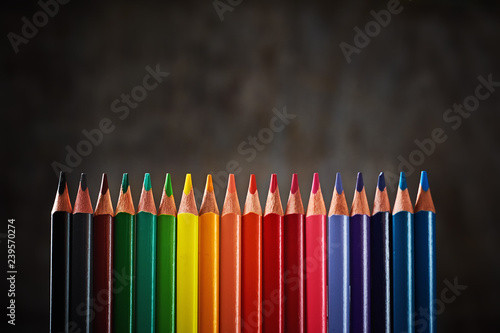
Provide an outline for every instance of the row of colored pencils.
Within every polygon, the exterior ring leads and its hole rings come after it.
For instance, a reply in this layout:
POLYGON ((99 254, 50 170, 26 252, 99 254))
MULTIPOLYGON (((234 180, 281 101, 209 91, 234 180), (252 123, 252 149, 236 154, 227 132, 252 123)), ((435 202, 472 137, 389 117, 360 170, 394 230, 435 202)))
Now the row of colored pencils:
POLYGON ((167 174, 159 209, 155 206, 149 173, 145 177, 137 212, 134 208, 127 173, 123 177, 117 207, 113 210, 105 173, 94 212, 91 205, 85 174, 82 174, 74 207, 71 206, 65 176, 61 173, 52 215, 51 234, 51 257, 50 332, 263 332, 414 332, 414 310, 422 308, 428 310, 426 332, 435 332, 435 214, 426 173, 422 173, 415 209, 411 204, 405 178, 402 172, 392 216, 383 173, 379 176, 372 213, 370 213, 361 173, 358 174, 353 202, 349 213, 341 180, 338 173, 328 215, 321 190, 318 174, 314 174, 307 210, 303 206, 296 173, 293 178, 285 213, 282 208, 276 174, 272 175, 265 208, 262 212, 254 175, 251 175, 243 214, 240 209, 234 176, 230 174, 222 214, 218 209, 211 176, 208 175, 201 207, 197 210, 190 173, 187 175, 178 212, 175 204, 170 175, 167 174))

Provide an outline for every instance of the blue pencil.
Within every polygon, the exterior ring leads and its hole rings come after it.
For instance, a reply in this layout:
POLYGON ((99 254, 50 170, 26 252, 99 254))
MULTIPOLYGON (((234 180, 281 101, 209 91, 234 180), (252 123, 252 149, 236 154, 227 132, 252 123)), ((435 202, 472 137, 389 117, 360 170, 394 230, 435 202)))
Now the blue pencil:
POLYGON ((435 210, 430 191, 426 172, 422 171, 415 207, 415 308, 420 315, 424 311, 425 315, 419 316, 415 323, 416 328, 418 332, 436 333, 436 309, 433 303, 436 298, 436 270, 435 221, 436 217, 435 210))
POLYGON ((328 332, 334 332, 349 333, 349 285, 350 281, 349 262, 349 212, 344 193, 340 174, 337 172, 335 186, 330 207, 327 229, 328 247, 328 332))
POLYGON ((371 276, 371 331, 376 332, 391 333, 391 280, 390 278, 391 272, 390 226, 390 205, 385 183, 385 178, 382 172, 379 174, 375 197, 373 210, 370 222, 370 232, 371 276))
POLYGON ((393 321, 394 333, 406 332, 409 333, 414 333, 413 317, 414 309, 414 230, 413 209, 408 191, 404 172, 401 171, 398 190, 393 210, 393 234, 392 238, 393 244, 393 321))

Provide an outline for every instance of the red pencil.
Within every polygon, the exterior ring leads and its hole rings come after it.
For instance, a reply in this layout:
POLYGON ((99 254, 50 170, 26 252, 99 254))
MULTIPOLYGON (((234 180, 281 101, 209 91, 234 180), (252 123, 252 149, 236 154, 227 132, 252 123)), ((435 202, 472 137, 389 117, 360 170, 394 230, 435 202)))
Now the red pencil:
POLYGON ((304 209, 300 193, 297 174, 293 174, 291 188, 284 218, 284 252, 286 253, 284 265, 285 303, 285 332, 296 332, 300 333, 304 332, 304 232, 304 209))
POLYGON ((278 187, 276 174, 272 174, 265 210, 263 221, 263 299, 262 303, 263 323, 263 332, 281 333, 284 332, 284 282, 283 278, 284 268, 284 254, 283 247, 284 243, 283 234, 284 222, 283 211, 278 187))
POLYGON ((257 190, 255 176, 253 173, 250 177, 249 187, 242 217, 242 288, 241 302, 242 308, 242 332, 247 332, 258 333, 262 332, 262 252, 262 211, 257 190))
POLYGON ((305 227, 306 231, 305 236, 305 249, 306 261, 305 282, 306 304, 306 332, 326 333, 327 329, 327 285, 326 234, 326 209, 320 186, 318 173, 314 173, 313 182, 307 210, 305 227))

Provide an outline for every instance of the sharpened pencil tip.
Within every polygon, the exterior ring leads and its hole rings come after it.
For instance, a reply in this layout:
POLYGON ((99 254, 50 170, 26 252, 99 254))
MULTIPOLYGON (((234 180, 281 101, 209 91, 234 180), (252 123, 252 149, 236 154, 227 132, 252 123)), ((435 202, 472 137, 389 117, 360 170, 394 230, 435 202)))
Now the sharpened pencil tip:
POLYGON ((128 173, 124 173, 122 179, 121 190, 122 188, 122 193, 126 193, 127 189, 128 189, 129 185, 128 173))
POLYGON ((249 191, 251 194, 255 194, 256 190, 257 192, 256 178, 254 174, 251 174, 250 176, 249 187, 249 191))
POLYGON ((277 180, 277 176, 276 174, 272 174, 271 176, 270 187, 270 192, 273 193, 275 192, 278 187, 277 180))
POLYGON ((80 183, 80 187, 82 191, 85 191, 87 188, 87 178, 85 173, 81 173, 80 183))
POLYGON ((343 187, 341 178, 341 174, 337 172, 336 175, 336 179, 335 186, 336 190, 339 195, 342 194, 343 190, 343 187))
POLYGON ((420 185, 423 191, 428 191, 429 187, 428 179, 426 171, 422 171, 421 174, 420 185))
POLYGON ((314 173, 313 177, 312 192, 314 194, 316 194, 320 188, 319 175, 318 173, 314 173))
POLYGON ((191 174, 186 174, 184 189, 183 191, 185 195, 188 195, 190 192, 192 188, 192 181, 191 174))
POLYGON ((358 172, 357 177, 356 186, 356 190, 357 192, 361 192, 363 190, 364 186, 363 177, 361 172, 358 172))
POLYGON ((236 191, 236 187, 234 174, 230 174, 229 177, 228 183, 228 187, 227 191, 230 193, 235 193, 236 191))
POLYGON ((298 180, 298 176, 295 172, 292 176, 291 191, 292 194, 294 194, 298 191, 299 187, 298 180))
POLYGON ((213 192, 214 191, 212 178, 211 174, 209 174, 207 175, 206 186, 206 191, 211 192, 213 192))
POLYGON ((65 172, 61 171, 60 171, 58 187, 58 194, 61 195, 63 194, 66 186, 66 177, 65 172))
POLYGON ((401 190, 405 190, 407 188, 407 184, 405 174, 404 172, 400 172, 399 187, 401 190))
POLYGON ((103 195, 108 191, 108 181, 106 173, 103 173, 102 178, 100 193, 103 195))
POLYGON ((165 187, 165 192, 168 197, 172 196, 173 192, 172 188, 171 177, 170 173, 168 173, 166 174, 165 187))
POLYGON ((144 190, 147 191, 151 190, 151 181, 150 174, 148 173, 145 174, 144 183, 144 190))
POLYGON ((377 186, 379 190, 380 191, 382 192, 386 187, 385 181, 385 177, 383 172, 380 172, 378 179, 377 186))

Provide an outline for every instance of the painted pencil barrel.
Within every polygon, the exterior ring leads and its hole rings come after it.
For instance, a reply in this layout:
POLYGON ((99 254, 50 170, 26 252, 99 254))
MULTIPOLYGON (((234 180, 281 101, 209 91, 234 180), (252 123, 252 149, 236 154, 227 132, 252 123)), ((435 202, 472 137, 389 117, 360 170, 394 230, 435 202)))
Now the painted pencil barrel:
POLYGON ((112 329, 112 312, 113 288, 112 284, 113 278, 112 274, 113 262, 113 216, 107 215, 95 215, 93 223, 94 224, 93 241, 93 298, 98 301, 100 306, 102 307, 101 311, 95 311, 95 316, 93 322, 93 328, 94 332, 110 333, 112 329))
POLYGON ((199 217, 199 282, 199 332, 219 332, 219 232, 219 215, 214 213, 205 213, 199 217))
POLYGON ((195 333, 198 329, 198 322, 197 318, 198 314, 198 216, 188 213, 179 213, 177 219, 177 291, 176 306, 177 304, 176 323, 178 332, 195 333))
POLYGON ((328 331, 331 333, 335 332, 350 333, 350 305, 349 301, 350 293, 350 289, 349 236, 349 216, 345 215, 330 215, 327 226, 328 242, 328 331))
POLYGON ((420 327, 418 322, 414 323, 418 332, 426 332, 431 333, 436 332, 436 308, 434 303, 436 299, 436 270, 435 223, 436 213, 428 211, 419 211, 414 214, 415 232, 415 250, 415 309, 420 312, 422 308, 427 314, 425 323, 420 327))
POLYGON ((113 330, 117 333, 130 333, 134 332, 135 318, 135 235, 136 233, 135 216, 128 213, 121 212, 115 215, 114 236, 114 260, 113 262, 115 275, 114 279, 113 322, 113 330), (116 278, 118 274, 122 278, 116 278))
POLYGON ((92 281, 93 283, 92 272, 93 261, 92 254, 92 245, 93 219, 92 214, 84 213, 73 213, 71 232, 71 256, 70 265, 71 269, 70 274, 70 295, 69 330, 80 331, 83 333, 90 333, 92 330, 91 316, 92 296, 92 281))
POLYGON ((393 324, 395 333, 404 332, 410 333, 414 332, 413 318, 414 308, 414 255, 413 250, 414 238, 413 240, 414 231, 413 214, 406 211, 401 211, 393 215, 392 230, 393 234, 392 238, 393 244, 392 257, 393 263, 393 324))
POLYGON ((157 228, 157 217, 151 213, 143 211, 139 211, 136 216, 137 222, 137 249, 137 268, 136 272, 137 276, 136 285, 136 332, 154 332, 155 326, 156 270, 156 250, 157 228))
POLYGON ((391 333, 391 277, 391 264, 390 260, 391 256, 390 241, 390 212, 378 212, 371 217, 370 226, 371 240, 370 238, 371 284, 371 332, 380 332, 391 333))
POLYGON ((284 218, 284 252, 286 253, 284 266, 285 302, 285 332, 304 332, 304 324, 305 320, 304 315, 305 306, 304 283, 304 222, 305 218, 304 214, 287 214, 284 218))
POLYGON ((176 280, 175 268, 176 266, 176 216, 162 214, 157 216, 157 268, 156 291, 156 332, 175 332, 175 302, 176 280))
POLYGON ((57 211, 52 214, 51 221, 51 251, 50 274, 50 328, 49 332, 54 333, 65 332, 69 317, 69 290, 70 268, 70 232, 71 214, 67 212, 57 211))
POLYGON ((351 301, 350 324, 351 332, 370 332, 370 240, 369 215, 356 214, 350 218, 350 272, 351 294, 351 301))
POLYGON ((262 306, 261 308, 262 299, 262 217, 254 213, 249 213, 242 216, 242 285, 242 332, 262 332, 262 306))

